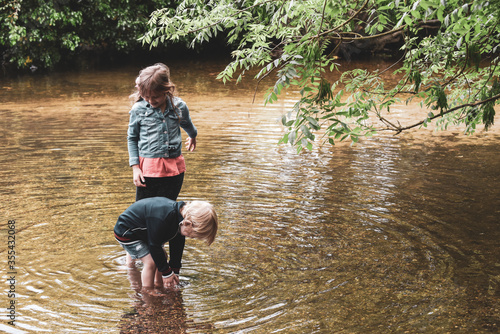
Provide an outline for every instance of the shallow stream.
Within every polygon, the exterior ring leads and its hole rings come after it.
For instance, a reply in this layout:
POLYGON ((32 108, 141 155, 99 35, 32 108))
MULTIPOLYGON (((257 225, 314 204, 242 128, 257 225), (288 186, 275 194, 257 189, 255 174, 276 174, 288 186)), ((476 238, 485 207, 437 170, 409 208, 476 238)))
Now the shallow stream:
POLYGON ((199 132, 197 151, 185 155, 188 170, 179 200, 207 199, 216 205, 220 220, 220 233, 211 248, 191 239, 187 242, 181 275, 182 287, 164 297, 146 297, 134 290, 136 275, 128 275, 124 265, 124 252, 111 233, 117 217, 134 201, 135 192, 126 147, 129 99, 139 66, 114 70, 27 76, 14 79, 0 78, 0 178, 2 222, 0 252, 3 285, 0 297, 0 332, 11 333, 308 333, 444 333, 498 332, 500 322, 500 158, 500 124, 495 124, 492 131, 469 137, 454 129, 438 133, 423 129, 396 136, 379 135, 356 144, 324 145, 298 156, 291 147, 277 145, 282 131, 277 119, 294 104, 291 96, 274 105, 263 107, 261 90, 252 103, 255 86, 250 80, 239 85, 223 84, 214 78, 223 65, 211 62, 171 63, 172 79, 177 84, 178 94, 186 101, 199 132), (15 221, 15 274, 7 267, 9 221, 15 221), (9 326, 9 303, 15 300, 15 326, 9 326), (9 277, 15 276, 15 298, 9 298, 9 277))

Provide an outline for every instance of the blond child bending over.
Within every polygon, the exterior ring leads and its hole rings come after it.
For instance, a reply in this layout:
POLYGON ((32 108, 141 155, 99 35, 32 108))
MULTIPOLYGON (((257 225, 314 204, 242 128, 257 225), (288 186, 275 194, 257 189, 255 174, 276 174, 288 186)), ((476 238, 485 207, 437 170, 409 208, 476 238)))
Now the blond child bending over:
POLYGON ((138 259, 142 261, 144 266, 141 274, 142 286, 147 292, 157 287, 175 287, 179 282, 179 274, 186 237, 204 240, 209 245, 214 241, 218 227, 218 220, 217 215, 212 205, 205 201, 177 202, 164 197, 153 197, 140 200, 134 203, 120 215, 114 228, 115 237, 120 244, 127 251, 127 263, 128 267, 133 267, 133 260, 138 259), (165 242, 169 242, 170 261, 163 247, 165 242))

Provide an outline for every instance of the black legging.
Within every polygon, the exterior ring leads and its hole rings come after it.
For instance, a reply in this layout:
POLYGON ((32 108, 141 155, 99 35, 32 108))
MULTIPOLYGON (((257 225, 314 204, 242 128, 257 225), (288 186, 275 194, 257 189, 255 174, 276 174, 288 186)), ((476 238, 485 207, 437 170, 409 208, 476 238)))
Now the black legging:
POLYGON ((146 187, 137 187, 136 194, 136 201, 146 198, 155 197, 165 197, 170 199, 176 201, 182 187, 184 177, 184 173, 171 177, 161 177, 157 178, 145 177, 146 187))

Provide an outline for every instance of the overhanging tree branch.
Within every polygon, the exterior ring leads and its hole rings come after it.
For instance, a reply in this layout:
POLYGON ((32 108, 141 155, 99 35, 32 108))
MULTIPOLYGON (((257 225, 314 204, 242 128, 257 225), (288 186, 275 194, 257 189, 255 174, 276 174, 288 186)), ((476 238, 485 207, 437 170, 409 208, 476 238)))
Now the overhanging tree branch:
POLYGON ((397 126, 385 118, 381 116, 377 113, 380 120, 385 124, 389 125, 391 127, 380 130, 387 130, 394 131, 398 134, 404 131, 420 126, 426 122, 442 117, 447 114, 451 113, 458 110, 470 107, 476 107, 490 102, 494 102, 500 99, 500 94, 494 96, 484 100, 473 103, 469 103, 460 105, 449 109, 440 113, 427 118, 427 119, 418 122, 408 126, 403 127, 401 126, 397 126))
POLYGON ((274 72, 279 74, 270 88, 266 102, 275 102, 285 86, 293 85, 301 95, 291 112, 283 115, 282 122, 286 129, 281 143, 290 143, 300 149, 306 147, 310 150, 315 140, 313 132, 321 130, 321 123, 328 124, 327 135, 330 143, 348 138, 357 141, 358 137, 373 135, 377 129, 365 122, 374 110, 382 126, 397 133, 426 124, 441 117, 437 123, 442 125, 466 123, 466 133, 474 133, 476 125, 484 124, 486 130, 495 117, 494 107, 500 97, 499 71, 497 67, 500 32, 500 11, 496 0, 463 4, 462 0, 432 1, 409 0, 394 2, 383 0, 355 0, 351 5, 322 0, 292 1, 253 0, 233 2, 226 0, 197 1, 181 0, 181 4, 190 5, 190 13, 178 12, 177 17, 169 18, 167 12, 156 14, 158 19, 165 24, 157 29, 152 24, 149 36, 159 36, 166 41, 177 41, 189 34, 198 34, 193 42, 209 40, 215 36, 214 30, 230 29, 230 43, 237 42, 233 55, 235 59, 217 77, 225 82, 237 75, 241 80, 240 68, 244 72, 258 66, 257 87, 274 72), (393 55, 405 54, 385 71, 394 68, 395 64, 400 64, 389 81, 360 67, 344 71, 333 85, 337 87, 346 86, 334 96, 330 83, 324 84, 326 74, 338 67, 331 57, 339 52, 340 57, 361 52, 375 55, 389 44, 393 55), (413 97, 421 96, 425 105, 438 109, 421 121, 414 119, 407 122, 413 124, 402 126, 398 120, 376 111, 390 110, 399 100, 395 97, 400 93, 408 93, 412 95, 407 101, 413 101, 413 97), (480 54, 487 54, 493 57, 479 66, 480 54), (208 13, 207 2, 218 12, 208 13), (456 107, 450 108, 447 100, 453 100, 456 107), (387 83, 395 86, 388 90, 384 88, 387 83), (279 53, 273 54, 273 48, 279 48, 279 53), (243 10, 236 4, 244 4, 243 10), (355 26, 358 19, 362 25, 355 26), (318 106, 319 99, 325 102, 318 106), (345 45, 352 42, 352 47, 345 45))

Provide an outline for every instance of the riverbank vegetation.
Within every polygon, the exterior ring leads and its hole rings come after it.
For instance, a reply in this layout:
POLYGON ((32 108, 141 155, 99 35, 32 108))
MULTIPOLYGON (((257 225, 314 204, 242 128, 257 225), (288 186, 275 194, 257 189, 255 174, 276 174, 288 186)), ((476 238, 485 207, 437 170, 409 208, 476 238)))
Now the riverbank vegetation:
POLYGON ((63 0, 47 2, 44 13, 36 0, 14 0, 4 6, 2 16, 8 19, 3 23, 1 41, 4 62, 16 63, 19 67, 28 66, 37 57, 46 67, 79 50, 105 48, 127 52, 139 49, 138 41, 153 51, 169 45, 186 45, 196 50, 211 42, 223 40, 232 51, 232 59, 218 77, 224 81, 239 80, 251 70, 256 71, 257 85, 265 78, 275 78, 265 99, 266 103, 276 102, 283 90, 291 87, 302 93, 294 108, 281 118, 286 131, 281 141, 296 146, 298 151, 312 149, 314 142, 327 141, 332 144, 344 140, 358 141, 360 137, 383 131, 398 133, 435 122, 439 128, 445 129, 451 125, 462 126, 464 132, 470 134, 481 128, 487 129, 494 124, 495 106, 500 98, 499 69, 500 21, 500 0, 465 1, 461 0, 363 0, 357 1, 295 0, 190 0, 163 2, 158 0, 149 2, 119 0, 70 2, 63 0), (360 68, 344 71, 338 64, 354 57, 388 55, 394 65, 378 71, 370 72, 360 68), (396 105, 419 101, 426 111, 417 123, 403 124, 390 113, 396 105), (381 79, 381 73, 393 72, 402 79, 390 87, 381 79), (29 14, 23 14, 22 7, 31 1, 36 5, 29 14), (327 74, 333 71, 342 71, 334 81, 327 74))
MULTIPOLYGON (((165 11, 174 11, 180 1, 148 0, 83 0, 79 1, 59 0, 40 1, 36 0, 6 0, 0 6, 0 48, 2 72, 8 75, 37 71, 37 73, 64 69, 109 66, 110 64, 125 63, 136 57, 145 57, 152 53, 166 52, 166 48, 159 48, 152 50, 142 44, 139 39, 146 31, 150 14, 161 7, 165 11)), ((183 42, 168 46, 168 52, 186 52, 183 42)))

